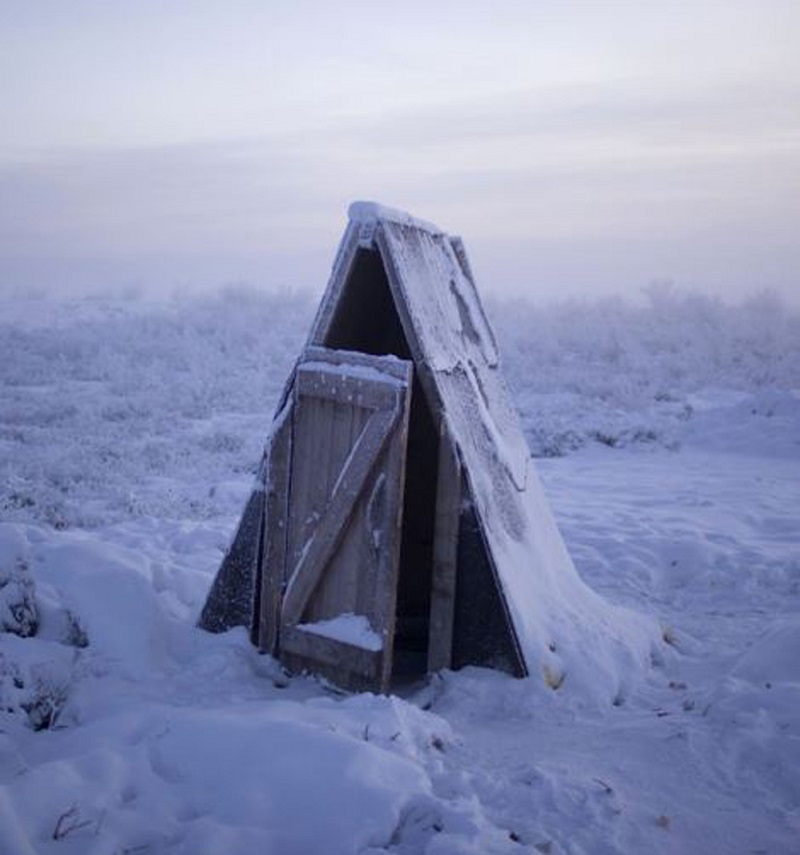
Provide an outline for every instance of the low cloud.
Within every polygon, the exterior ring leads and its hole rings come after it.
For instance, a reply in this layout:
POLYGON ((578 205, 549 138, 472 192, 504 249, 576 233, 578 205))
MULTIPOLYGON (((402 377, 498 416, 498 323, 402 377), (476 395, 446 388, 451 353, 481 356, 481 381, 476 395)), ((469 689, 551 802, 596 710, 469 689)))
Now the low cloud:
POLYGON ((0 153, 0 278, 22 283, 62 274, 65 281, 140 279, 188 283, 244 279, 321 288, 351 199, 374 198, 408 209, 464 234, 491 282, 509 288, 541 268, 548 281, 604 282, 617 277, 620 289, 672 274, 715 289, 727 277, 736 287, 788 286, 800 267, 791 230, 800 217, 800 90, 762 86, 698 89, 683 97, 633 84, 529 89, 486 100, 374 113, 314 117, 292 131, 253 139, 186 145, 0 153))

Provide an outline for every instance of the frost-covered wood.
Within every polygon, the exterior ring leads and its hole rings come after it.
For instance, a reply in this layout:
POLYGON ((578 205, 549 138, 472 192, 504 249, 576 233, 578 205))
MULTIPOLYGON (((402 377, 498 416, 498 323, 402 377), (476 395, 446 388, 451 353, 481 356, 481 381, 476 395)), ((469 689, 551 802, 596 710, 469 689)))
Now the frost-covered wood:
POLYGON ((268 645, 278 633, 277 648, 282 659, 293 668, 312 668, 349 687, 387 689, 390 675, 400 541, 400 523, 411 374, 411 364, 391 358, 328 352, 320 348, 310 348, 296 369, 290 405, 292 430, 290 459, 287 472, 286 449, 272 445, 270 479, 291 499, 266 523, 269 560, 265 565, 263 588, 271 592, 262 603, 262 636, 268 645), (367 655, 354 653, 354 645, 301 629, 349 614, 362 616, 381 640, 380 649, 367 655), (274 591, 283 586, 278 623, 275 629, 274 591))
POLYGON ((457 577, 457 555, 462 492, 461 487, 461 469, 456 450, 445 429, 440 438, 436 507, 435 536, 433 551, 428 668, 431 672, 452 666, 453 627, 457 577))
POLYGON ((261 466, 255 485, 243 513, 237 530, 214 581, 198 621, 200 627, 211 632, 223 632, 239 624, 250 628, 253 621, 253 605, 260 564, 260 548, 264 510, 264 480, 265 460, 261 466))
POLYGON ((270 443, 266 480, 263 525, 264 536, 261 546, 262 553, 259 563, 254 601, 255 607, 254 624, 257 628, 256 641, 260 648, 272 654, 277 653, 278 633, 283 590, 286 580, 286 539, 289 493, 289 474, 291 458, 292 426, 291 406, 287 404, 276 418, 270 443))
POLYGON ((311 669, 328 677, 344 687, 355 689, 369 689, 379 684, 383 657, 381 650, 373 650, 341 640, 328 637, 297 626, 290 626, 284 630, 281 643, 283 661, 295 670, 311 669))

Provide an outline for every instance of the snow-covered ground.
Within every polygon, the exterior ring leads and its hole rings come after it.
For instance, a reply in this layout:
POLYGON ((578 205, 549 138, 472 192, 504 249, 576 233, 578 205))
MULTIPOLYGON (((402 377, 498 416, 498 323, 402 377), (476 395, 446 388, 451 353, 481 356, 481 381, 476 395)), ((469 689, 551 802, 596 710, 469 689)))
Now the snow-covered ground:
POLYGON ((615 301, 542 307, 492 305, 508 378, 557 519, 581 575, 606 598, 659 619, 667 645, 643 677, 635 675, 608 707, 588 706, 568 690, 478 669, 444 674, 393 697, 340 696, 308 676, 287 679, 273 661, 256 653, 240 630, 214 637, 194 629, 195 619, 243 505, 278 394, 303 340, 314 306, 307 298, 230 289, 217 296, 182 300, 0 298, 0 629, 0 667, 0 853, 237 855, 376 852, 421 853, 794 853, 800 851, 800 316, 766 296, 736 307, 655 288, 640 306, 615 301))

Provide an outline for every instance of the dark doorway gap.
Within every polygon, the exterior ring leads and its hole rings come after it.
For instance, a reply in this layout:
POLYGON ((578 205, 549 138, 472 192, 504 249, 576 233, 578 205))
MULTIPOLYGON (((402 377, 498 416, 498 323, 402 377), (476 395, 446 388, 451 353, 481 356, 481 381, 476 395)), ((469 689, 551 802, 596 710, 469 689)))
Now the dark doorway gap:
MULTIPOLYGON (((427 671, 436 497, 438 473, 439 435, 435 419, 415 370, 413 382, 407 453, 393 660, 393 680, 405 680, 424 675, 427 671)), ((376 355, 391 355, 410 360, 411 353, 394 300, 381 257, 377 251, 361 249, 357 252, 347 283, 330 324, 324 343, 329 348, 355 351, 376 355)))

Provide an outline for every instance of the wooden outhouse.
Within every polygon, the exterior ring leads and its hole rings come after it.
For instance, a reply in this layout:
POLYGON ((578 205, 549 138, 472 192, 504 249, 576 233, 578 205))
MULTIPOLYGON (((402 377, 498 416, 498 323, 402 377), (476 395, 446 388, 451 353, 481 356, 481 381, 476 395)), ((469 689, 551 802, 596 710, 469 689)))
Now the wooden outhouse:
POLYGON ((558 632, 581 618, 574 605, 594 596, 578 579, 543 496, 519 422, 501 378, 496 340, 483 311, 462 242, 432 225, 372 203, 355 203, 308 341, 289 380, 275 416, 257 483, 203 610, 199 625, 214 632, 245 624, 254 643, 294 671, 311 670, 346 688, 387 691, 394 681, 469 664, 496 667, 521 676, 540 669, 555 685, 562 680, 558 632))

